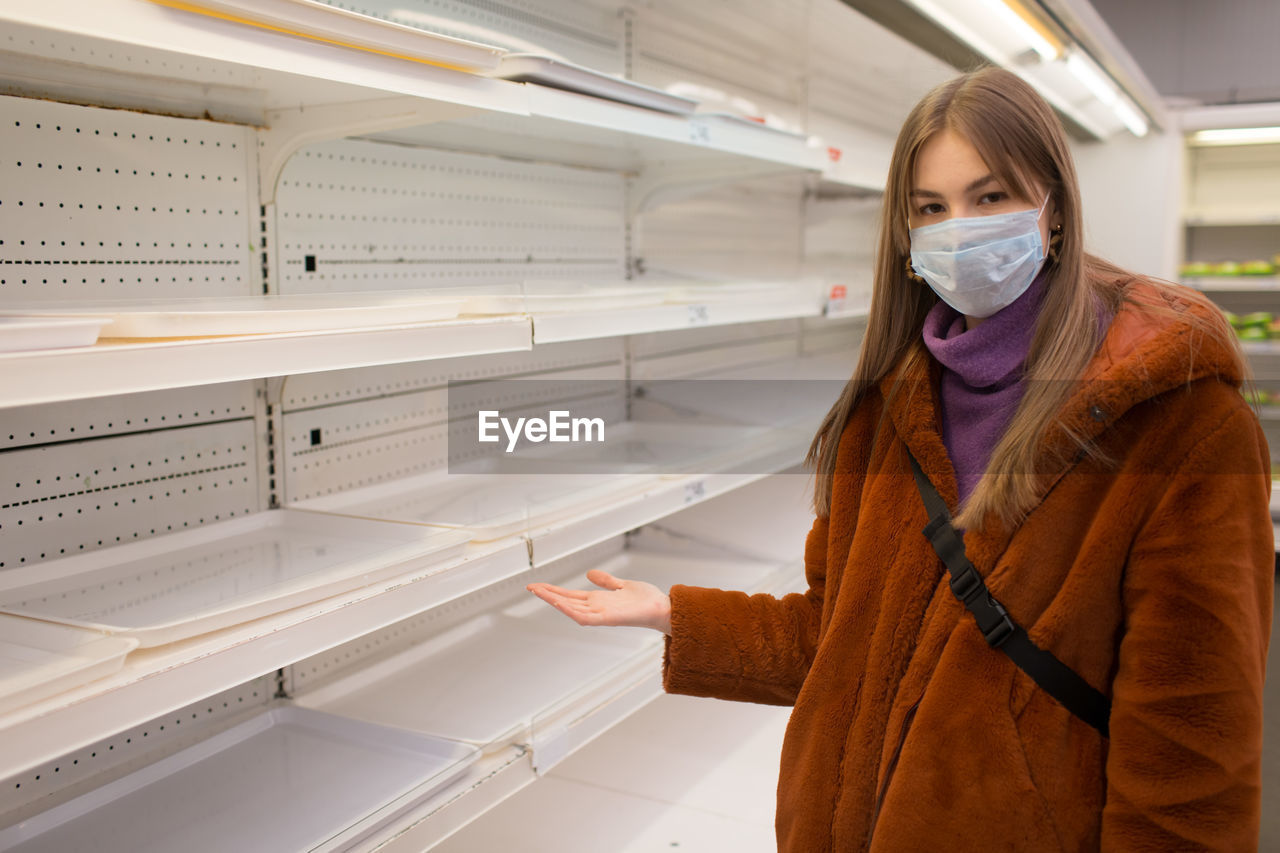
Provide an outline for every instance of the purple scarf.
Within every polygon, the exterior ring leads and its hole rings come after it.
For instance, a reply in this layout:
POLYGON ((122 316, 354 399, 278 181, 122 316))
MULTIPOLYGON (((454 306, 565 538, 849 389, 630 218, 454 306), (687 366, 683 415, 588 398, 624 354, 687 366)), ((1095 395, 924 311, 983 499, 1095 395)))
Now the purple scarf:
POLYGON ((941 365, 940 398, 943 441, 955 468, 961 502, 973 491, 986 468, 995 444, 1003 436, 1023 395, 1022 370, 1030 345, 1046 276, 1043 268, 1026 291, 1013 302, 968 331, 963 316, 941 300, 927 315, 923 327, 923 343, 941 365))

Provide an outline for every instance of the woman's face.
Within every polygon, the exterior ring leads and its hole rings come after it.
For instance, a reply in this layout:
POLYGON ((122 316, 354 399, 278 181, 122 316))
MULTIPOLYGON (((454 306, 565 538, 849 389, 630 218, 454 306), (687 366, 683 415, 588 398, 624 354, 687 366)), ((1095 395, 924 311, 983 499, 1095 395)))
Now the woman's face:
MULTIPOLYGON (((965 137, 949 129, 944 129, 926 141, 917 153, 912 184, 908 197, 910 228, 938 223, 951 218, 983 216, 1039 208, 1044 200, 1045 190, 1039 183, 1031 182, 1036 198, 1028 199, 1012 195, 992 174, 990 169, 965 137)), ((1039 218, 1042 246, 1047 246, 1051 221, 1056 215, 1056 206, 1051 200, 1039 218)))

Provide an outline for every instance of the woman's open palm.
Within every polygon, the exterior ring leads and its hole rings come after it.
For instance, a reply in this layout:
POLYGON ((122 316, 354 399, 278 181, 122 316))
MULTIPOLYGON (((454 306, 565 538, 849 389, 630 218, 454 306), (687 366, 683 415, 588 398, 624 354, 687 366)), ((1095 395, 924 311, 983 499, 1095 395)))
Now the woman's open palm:
POLYGON ((661 589, 647 582, 619 579, 600 569, 593 569, 586 574, 587 579, 602 589, 592 590, 568 589, 541 582, 530 583, 526 588, 541 599, 552 605, 579 624, 586 626, 621 626, 646 627, 670 634, 670 599, 661 589))

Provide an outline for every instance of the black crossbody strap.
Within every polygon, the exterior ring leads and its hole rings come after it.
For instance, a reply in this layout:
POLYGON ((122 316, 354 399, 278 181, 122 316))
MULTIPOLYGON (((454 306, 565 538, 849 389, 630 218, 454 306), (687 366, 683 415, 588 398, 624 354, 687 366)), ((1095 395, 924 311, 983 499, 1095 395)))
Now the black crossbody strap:
POLYGON ((965 554, 962 537, 952 524, 946 503, 926 476, 915 457, 908 451, 914 477, 930 519, 923 532, 950 573, 950 589, 972 615, 988 644, 1003 651, 1045 691, 1075 715, 1096 729, 1105 737, 1109 737, 1110 700, 1053 655, 1035 644, 1023 628, 1014 623, 1003 606, 991 595, 982 578, 965 554))

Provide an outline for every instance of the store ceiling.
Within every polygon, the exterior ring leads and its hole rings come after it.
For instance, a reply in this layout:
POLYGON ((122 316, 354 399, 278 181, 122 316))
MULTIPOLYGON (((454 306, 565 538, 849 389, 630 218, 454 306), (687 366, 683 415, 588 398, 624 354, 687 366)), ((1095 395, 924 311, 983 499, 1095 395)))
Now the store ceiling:
POLYGON ((1280 101, 1280 3, 1275 0, 1162 0, 1157 5, 1148 0, 1090 0, 1095 9, 1122 42, 1158 92, 1172 102, 1216 104, 1280 101))

